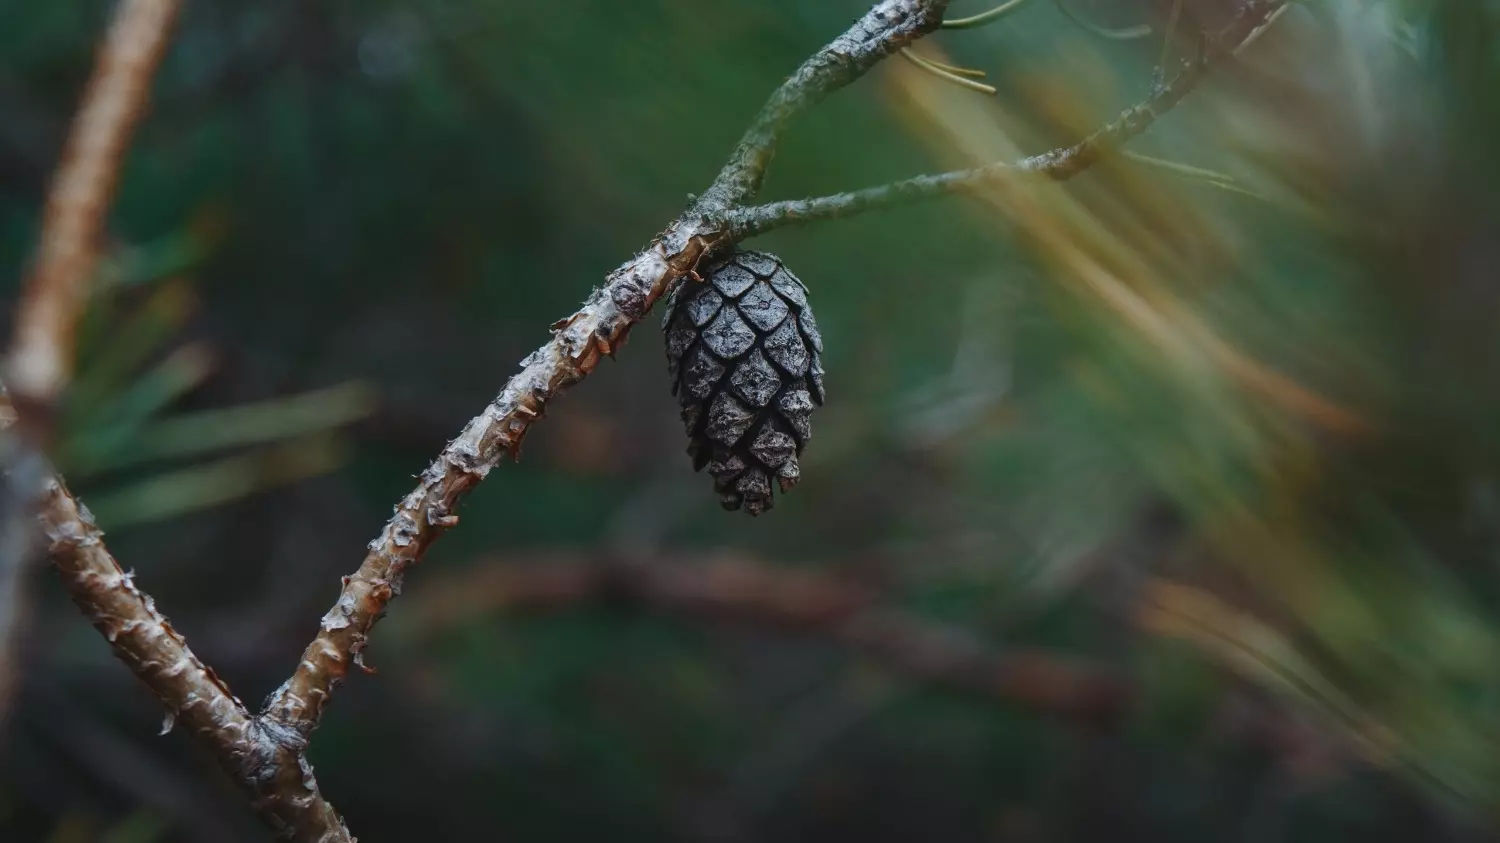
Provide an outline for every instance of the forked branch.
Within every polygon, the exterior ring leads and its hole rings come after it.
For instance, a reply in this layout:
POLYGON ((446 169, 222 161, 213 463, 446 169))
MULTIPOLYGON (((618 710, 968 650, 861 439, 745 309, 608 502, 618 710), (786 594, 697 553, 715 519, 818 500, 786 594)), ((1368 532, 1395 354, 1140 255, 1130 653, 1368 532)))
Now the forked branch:
MULTIPOLYGON (((743 209, 758 192, 783 130, 796 115, 868 72, 875 64, 940 26, 948 0, 881 0, 842 35, 808 59, 769 99, 703 197, 641 251, 612 272, 577 312, 553 325, 553 336, 521 363, 521 369, 421 475, 419 485, 402 500, 356 572, 349 577, 289 680, 273 694, 264 713, 253 717, 185 643, 105 549, 92 520, 56 478, 46 484, 42 520, 55 558, 73 598, 112 644, 120 657, 160 697, 167 708, 255 797, 257 808, 289 839, 327 843, 351 840, 336 814, 319 794, 304 752, 332 691, 360 659, 371 629, 400 589, 404 576, 437 537, 458 523, 458 503, 507 455, 516 456, 531 424, 543 417, 549 402, 593 372, 602 358, 613 355, 661 296, 694 272, 700 261, 742 238, 793 221, 830 218, 893 203, 966 190, 999 173, 989 168, 928 177, 837 197, 743 209)), ((1059 179, 1075 174, 1145 127, 1192 88, 1214 54, 1251 36, 1285 0, 1244 0, 1240 15, 1199 62, 1192 64, 1148 102, 1078 145, 1031 159, 1027 167, 1059 179)), ((29 308, 40 339, 18 339, 18 347, 41 349, 26 389, 44 397, 56 394, 56 371, 64 371, 87 268, 65 249, 54 258, 44 258, 64 267, 49 305, 29 308)), ((966 670, 960 662, 933 660, 931 642, 887 616, 856 613, 837 627, 850 644, 913 668, 938 681, 961 682, 966 670)), ((95 211, 92 227, 49 212, 44 244, 64 220, 85 245, 97 238, 97 213, 111 190, 125 133, 99 145, 111 165, 93 171, 83 202, 95 211)), ((171 0, 124 0, 127 6, 166 9, 171 0)), ((139 42, 149 56, 159 55, 162 35, 139 42)), ((136 111, 112 112, 128 124, 136 111)), ((661 590, 641 594, 666 599, 661 590)))
POLYGON ((949 195, 972 193, 1017 177, 1031 176, 1060 181, 1071 179, 1146 130, 1185 98, 1204 78, 1213 63, 1226 59, 1258 36, 1286 5, 1286 0, 1246 0, 1231 23, 1221 31, 1205 39, 1197 56, 1181 64, 1175 77, 1155 89, 1147 99, 1121 113, 1118 118, 1077 143, 1014 161, 917 177, 865 189, 826 196, 775 202, 757 206, 732 209, 725 214, 733 239, 743 239, 783 227, 840 218, 878 209, 894 207, 949 195))
POLYGON ((49 552, 75 604, 109 642, 116 655, 146 684, 168 710, 165 730, 177 723, 214 756, 222 768, 251 792, 257 808, 275 828, 298 840, 320 843, 350 843, 351 839, 334 810, 323 798, 300 745, 250 713, 208 666, 198 659, 182 637, 156 608, 152 598, 135 586, 133 574, 124 571, 103 544, 101 530, 54 475, 46 480, 39 516, 49 552))
POLYGON ((604 286, 595 290, 579 311, 553 324, 553 338, 522 361, 522 368, 478 417, 474 418, 421 475, 419 486, 398 504, 395 515, 372 543, 361 567, 345 580, 342 592, 288 682, 273 697, 265 714, 296 734, 307 736, 316 726, 329 695, 360 657, 369 632, 399 589, 405 573, 436 538, 458 522, 457 505, 507 454, 515 457, 531 424, 544 416, 548 402, 592 373, 602 358, 615 355, 631 329, 672 286, 693 271, 706 254, 731 245, 733 237, 720 215, 757 192, 783 129, 793 117, 864 74, 879 61, 939 26, 948 0, 882 0, 840 37, 813 55, 771 96, 716 179, 698 202, 639 253, 609 275, 604 286))
POLYGON ((145 109, 152 77, 164 51, 178 5, 176 0, 121 0, 106 36, 48 196, 37 255, 20 302, 7 372, 12 393, 0 388, 0 447, 6 481, 0 524, 7 532, 0 553, 0 634, 0 662, 9 654, 8 639, 18 623, 22 564, 34 542, 13 528, 34 524, 73 601, 108 641, 116 654, 161 701, 167 711, 167 727, 180 723, 253 796, 256 806, 274 828, 296 839, 321 843, 348 843, 351 839, 334 810, 323 799, 303 753, 304 745, 252 714, 199 658, 103 545, 102 534, 85 508, 76 501, 42 454, 55 404, 72 375, 75 327, 87 303, 90 282, 97 266, 104 220, 130 138, 145 109))
POLYGON ((21 298, 7 370, 7 384, 27 423, 27 415, 46 411, 68 380, 72 367, 74 327, 87 298, 88 285, 96 265, 105 214, 117 184, 121 161, 136 125, 147 104, 152 77, 164 51, 178 4, 177 0, 122 0, 101 48, 83 100, 76 115, 44 209, 44 224, 34 265, 21 298))
MULTIPOLYGON (((522 369, 421 475, 419 486, 398 504, 395 515, 371 545, 363 565, 350 577, 290 680, 273 697, 265 714, 300 735, 310 735, 332 690, 361 659, 369 632, 399 590, 406 570, 418 561, 435 538, 458 523, 456 506, 508 453, 514 457, 532 423, 543 417, 548 402, 589 375, 606 355, 612 357, 632 328, 671 287, 694 270, 702 258, 752 234, 803 219, 825 219, 906 201, 972 189, 995 175, 990 168, 926 177, 851 194, 747 209, 739 206, 759 190, 781 132, 793 116, 858 78, 879 61, 940 26, 946 0, 885 0, 856 22, 850 30, 814 55, 775 92, 714 182, 698 202, 639 253, 609 275, 579 311, 554 324, 554 337, 522 362, 522 369)), ((1030 158, 1027 167, 1060 180, 1082 172, 1112 148, 1139 134, 1197 85, 1216 54, 1231 50, 1259 29, 1286 0, 1246 0, 1234 22, 1205 45, 1205 52, 1148 100, 1079 144, 1030 158)))
POLYGON ((117 180, 120 161, 145 105, 153 72, 162 55, 178 0, 124 0, 116 11, 68 138, 46 202, 42 234, 18 306, 16 328, 4 366, 10 390, 4 394, 5 414, 0 420, 0 588, 0 721, 14 692, 15 642, 24 623, 30 568, 40 549, 34 518, 51 470, 42 454, 57 400, 71 377, 75 326, 87 299, 88 284, 96 266, 105 211, 117 180), (26 407, 18 421, 11 400, 26 407))

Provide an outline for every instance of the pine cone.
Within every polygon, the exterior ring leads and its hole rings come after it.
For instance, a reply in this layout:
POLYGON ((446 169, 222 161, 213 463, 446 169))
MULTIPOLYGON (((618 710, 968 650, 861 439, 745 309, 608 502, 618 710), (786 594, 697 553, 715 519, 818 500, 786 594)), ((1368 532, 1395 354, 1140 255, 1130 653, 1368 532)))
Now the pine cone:
POLYGON ((673 393, 679 397, 695 471, 707 465, 724 508, 758 514, 773 507, 772 476, 786 493, 800 478, 798 457, 810 436, 810 414, 824 399, 820 354, 824 346, 808 303, 806 287, 771 254, 745 251, 732 254, 703 273, 704 283, 685 281, 667 301, 663 325, 673 393))

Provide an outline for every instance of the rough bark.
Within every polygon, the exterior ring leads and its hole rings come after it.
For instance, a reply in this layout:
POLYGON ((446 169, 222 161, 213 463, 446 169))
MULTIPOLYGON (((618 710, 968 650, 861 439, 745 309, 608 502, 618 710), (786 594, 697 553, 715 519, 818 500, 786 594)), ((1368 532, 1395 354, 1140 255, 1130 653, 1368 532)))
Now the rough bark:
POLYGON ((577 312, 553 324, 553 338, 522 361, 522 369, 420 476, 420 483, 400 504, 357 571, 344 580, 342 591, 288 682, 275 692, 265 714, 302 736, 312 733, 330 694, 361 657, 369 632, 401 587, 404 575, 438 536, 458 523, 456 509, 460 501, 508 454, 515 457, 531 424, 544 416, 548 403, 592 373, 600 361, 622 347, 632 326, 642 320, 660 297, 694 270, 704 257, 733 242, 721 211, 751 195, 760 185, 782 131, 792 117, 858 78, 882 59, 939 26, 948 0, 884 0, 855 22, 849 30, 809 58, 770 98, 713 184, 696 204, 651 242, 649 246, 613 272, 577 312))
POLYGON ((192 652, 183 638, 104 546, 102 532, 54 474, 46 478, 38 516, 49 553, 74 603, 109 642, 116 656, 158 697, 168 713, 163 732, 178 724, 215 757, 222 768, 251 792, 255 806, 284 837, 308 843, 353 843, 337 814, 323 798, 303 753, 305 742, 250 714, 219 677, 192 652))

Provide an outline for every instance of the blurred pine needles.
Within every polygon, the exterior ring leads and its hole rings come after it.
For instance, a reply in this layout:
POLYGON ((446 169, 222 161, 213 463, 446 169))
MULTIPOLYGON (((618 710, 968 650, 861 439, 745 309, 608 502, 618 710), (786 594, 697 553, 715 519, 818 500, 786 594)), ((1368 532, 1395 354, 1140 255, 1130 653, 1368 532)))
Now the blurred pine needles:
POLYGON ((227 503, 338 468, 345 454, 337 430, 367 416, 375 405, 373 391, 357 382, 221 408, 180 409, 215 373, 215 354, 207 341, 186 338, 194 312, 193 269, 211 253, 221 227, 208 217, 157 241, 118 250, 105 267, 80 330, 79 370, 62 408, 56 452, 58 467, 76 486, 87 490, 90 506, 104 527, 114 529, 152 522, 227 503))

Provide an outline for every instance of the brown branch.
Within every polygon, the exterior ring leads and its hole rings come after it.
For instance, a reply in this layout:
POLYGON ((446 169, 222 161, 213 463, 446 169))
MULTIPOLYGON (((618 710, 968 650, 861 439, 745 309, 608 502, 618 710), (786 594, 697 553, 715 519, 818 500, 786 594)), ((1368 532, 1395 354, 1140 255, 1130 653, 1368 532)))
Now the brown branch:
MULTIPOLYGON (((363 666, 362 654, 370 631, 400 588, 405 574, 438 536, 458 523, 457 505, 507 454, 516 457, 530 425, 544 416, 547 403, 589 375, 604 356, 612 356, 659 298, 696 268, 700 260, 750 234, 738 205, 758 191, 782 130, 793 116, 861 76, 879 61, 939 26, 947 0, 883 0, 845 33, 813 56, 775 92, 716 179, 698 202, 634 257, 610 274, 579 311, 553 325, 554 337, 522 361, 522 368, 480 415, 473 419, 420 476, 420 484, 397 505, 395 514, 375 540, 359 569, 344 580, 343 589, 289 680, 273 694, 264 715, 305 738, 315 729, 329 695, 347 674, 351 664, 363 666)), ((1107 148, 1104 139, 1137 134, 1156 117, 1149 107, 1126 112, 1118 122, 1079 146, 1042 157, 1055 172, 1076 173, 1094 164, 1107 148)), ((1220 43, 1240 44, 1286 0, 1246 0, 1234 22, 1219 37, 1220 43)), ((1154 104, 1172 105, 1189 91, 1208 62, 1190 64, 1186 78, 1164 88, 1154 104)))
POLYGON ((75 604, 110 643, 115 653, 147 686, 168 710, 167 729, 176 722, 213 754, 223 769, 253 794, 255 807, 282 833, 292 839, 320 843, 352 842, 335 810, 324 800, 300 745, 250 713, 208 666, 196 657, 181 636, 103 546, 102 533, 55 475, 47 479, 39 517, 51 556, 75 604))
POLYGON ((398 591, 405 573, 437 537, 457 523, 456 505, 509 453, 514 459, 531 424, 543 416, 548 402, 589 375, 604 356, 613 356, 634 326, 669 288, 695 269, 704 255, 731 244, 728 230, 716 216, 724 207, 749 197, 759 185, 784 125, 796 114, 858 78, 885 57, 938 26, 948 0, 882 0, 838 38, 808 59, 772 96, 721 173, 692 210, 674 222, 645 249, 609 275, 578 312, 554 324, 554 337, 522 362, 522 368, 478 417, 474 418, 421 475, 418 487, 403 499, 357 571, 346 579, 340 597, 323 619, 319 633, 306 650, 293 676, 272 697, 265 715, 304 737, 315 728, 330 694, 353 664, 358 664, 370 630, 398 591))
POLYGON ((178 5, 177 0, 121 0, 112 22, 72 128, 46 204, 38 254, 21 298, 7 375, 10 390, 25 420, 49 409, 69 379, 74 351, 74 327, 87 298, 88 284, 96 264, 103 219, 117 183, 120 164, 133 131, 146 106, 152 75, 162 56, 178 5))
MULTIPOLYGON (((104 546, 102 532, 37 450, 27 449, 29 469, 36 471, 39 491, 33 518, 45 541, 46 549, 74 603, 109 642, 116 656, 156 695, 168 712, 164 732, 175 724, 185 727, 194 740, 210 752, 225 771, 252 795, 254 807, 285 837, 307 843, 353 843, 335 810, 324 800, 304 755, 305 741, 250 713, 217 675, 192 652, 184 639, 104 546)), ((0 426, 13 417, 10 400, 0 387, 0 426)))
POLYGON ((875 64, 940 26, 949 0, 908 0, 907 2, 880 2, 841 36, 814 55, 777 89, 756 117, 701 203, 701 210, 725 210, 753 198, 759 191, 780 137, 790 119, 868 72, 875 64))
MULTIPOLYGON (((340 819, 320 794, 305 755, 307 740, 332 688, 359 657, 365 635, 400 584, 401 575, 438 533, 455 523, 451 508, 506 453, 516 454, 529 422, 541 416, 546 401, 590 373, 604 354, 612 354, 667 287, 689 273, 705 253, 726 241, 724 227, 706 217, 728 197, 743 197, 746 183, 758 185, 781 129, 792 116, 861 75, 883 57, 939 23, 946 0, 884 0, 844 35, 810 59, 773 97, 703 201, 611 276, 578 313, 554 326, 554 339, 527 359, 521 372, 423 475, 423 484, 406 499, 322 625, 294 675, 274 696, 264 715, 252 716, 192 651, 102 545, 102 534, 50 469, 45 472, 39 516, 49 549, 75 602, 111 643, 116 653, 229 772, 254 794, 256 806, 286 838, 323 843, 351 840, 340 819)), ((97 254, 99 228, 129 132, 141 110, 151 71, 160 55, 175 4, 166 0, 125 0, 103 50, 49 203, 38 267, 30 281, 17 334, 14 373, 28 403, 44 409, 57 397, 71 366, 72 332, 97 254)))
POLYGON ((71 377, 75 327, 87 302, 89 282, 97 264, 103 219, 115 189, 122 158, 145 106, 152 77, 164 51, 178 5, 176 0, 121 0, 102 47, 48 197, 36 261, 21 298, 7 373, 12 392, 0 388, 1 428, 20 417, 15 429, 0 430, 5 481, 0 526, 7 530, 0 558, 0 690, 0 704, 8 695, 11 637, 20 620, 25 562, 33 547, 33 528, 38 529, 73 601, 108 640, 116 654, 161 701, 168 711, 167 727, 180 722, 253 797, 255 806, 283 836, 310 843, 347 843, 352 840, 333 808, 323 799, 304 754, 305 741, 251 714, 218 677, 191 652, 185 641, 104 547, 101 531, 65 487, 40 450, 57 400, 71 377))
POLYGON ((860 583, 827 574, 778 568, 731 556, 625 563, 595 560, 579 554, 556 554, 510 564, 492 560, 425 587, 406 619, 419 637, 431 636, 461 619, 501 612, 555 612, 597 602, 623 602, 661 613, 713 620, 728 620, 816 636, 848 648, 901 675, 1046 714, 1094 722, 1110 721, 1124 714, 1135 701, 1135 690, 1126 679, 1100 667, 1040 650, 1019 648, 992 649, 967 632, 880 606, 880 594, 860 583))
POLYGON ((1117 119, 1074 144, 1013 161, 917 177, 860 190, 820 197, 780 201, 753 207, 732 208, 724 212, 736 241, 787 226, 846 217, 872 210, 894 207, 944 196, 973 193, 1018 176, 1033 176, 1062 182, 1075 177, 1152 126, 1158 118, 1170 111, 1205 78, 1212 64, 1226 58, 1258 36, 1284 6, 1287 0, 1246 0, 1231 23, 1205 41, 1200 56, 1185 62, 1170 81, 1156 88, 1146 100, 1122 112, 1117 119))
POLYGON ((0 529, 0 669, 0 718, 7 708, 14 686, 16 641, 24 622, 28 575, 39 544, 33 517, 51 471, 41 451, 58 397, 71 377, 75 326, 87 299, 87 284, 95 268, 104 214, 117 179, 119 164, 146 99, 147 90, 177 8, 177 0, 124 0, 113 18, 48 197, 35 264, 23 290, 7 365, 10 393, 5 396, 6 417, 0 427, 0 529), (15 429, 9 425, 17 417, 12 401, 25 408, 15 429))
POLYGON ((146 92, 176 9, 176 0, 124 0, 114 16, 47 200, 36 263, 24 287, 7 366, 11 391, 5 398, 6 416, 0 427, 0 556, 0 720, 13 694, 16 642, 24 621, 28 574, 39 543, 33 519, 49 470, 40 450, 58 397, 71 376, 75 326, 87 298, 87 283, 95 268, 103 216, 115 184, 119 163, 146 98, 146 92), (10 427, 16 416, 12 401, 26 408, 19 425, 10 427))

